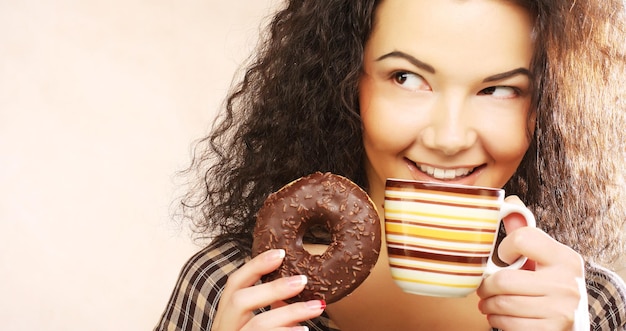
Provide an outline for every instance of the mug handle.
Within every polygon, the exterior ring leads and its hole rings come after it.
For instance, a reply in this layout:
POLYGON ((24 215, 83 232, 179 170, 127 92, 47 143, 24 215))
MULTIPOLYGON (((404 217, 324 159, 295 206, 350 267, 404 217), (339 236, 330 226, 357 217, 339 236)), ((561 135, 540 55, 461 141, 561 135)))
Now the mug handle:
MULTIPOLYGON (((507 202, 503 202, 499 214, 500 223, 497 230, 500 230, 503 218, 513 213, 517 213, 522 215, 526 222, 526 226, 532 227, 536 227, 536 221, 534 216, 530 210, 524 206, 507 202)), ((527 257, 522 256, 509 265, 503 266, 499 266, 494 262, 494 258, 497 258, 498 240, 498 236, 497 233, 493 245, 492 254, 490 254, 484 274, 484 278, 502 269, 519 269, 527 262, 527 257)))

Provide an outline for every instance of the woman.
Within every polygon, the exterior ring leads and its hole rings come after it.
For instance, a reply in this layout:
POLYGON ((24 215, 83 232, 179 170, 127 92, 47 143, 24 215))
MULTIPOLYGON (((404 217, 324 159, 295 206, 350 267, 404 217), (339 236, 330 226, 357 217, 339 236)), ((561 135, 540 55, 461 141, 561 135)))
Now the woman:
POLYGON ((378 330, 490 330, 584 330, 623 330, 626 323, 624 283, 616 275, 595 263, 608 263, 623 250, 624 145, 620 136, 625 120, 624 89, 619 85, 626 66, 623 1, 546 1, 448 0, 316 1, 292 0, 274 17, 269 35, 237 89, 230 94, 225 112, 212 133, 204 141, 188 173, 202 178, 184 202, 185 210, 193 215, 197 232, 213 239, 212 243, 187 262, 157 330, 301 330, 305 329, 378 330), (475 294, 462 299, 442 299, 406 294, 392 284, 384 250, 369 278, 349 296, 329 306, 320 301, 282 303, 303 289, 302 277, 292 277, 258 285, 259 277, 277 268, 285 254, 274 250, 249 259, 255 215, 267 195, 294 179, 316 171, 328 171, 348 177, 367 190, 377 207, 381 205, 385 177, 396 177, 506 188, 510 201, 523 202, 536 213, 539 229, 517 227, 515 218, 506 219, 507 234, 498 251, 506 261, 521 253, 533 261, 523 269, 496 273, 486 279, 475 294))

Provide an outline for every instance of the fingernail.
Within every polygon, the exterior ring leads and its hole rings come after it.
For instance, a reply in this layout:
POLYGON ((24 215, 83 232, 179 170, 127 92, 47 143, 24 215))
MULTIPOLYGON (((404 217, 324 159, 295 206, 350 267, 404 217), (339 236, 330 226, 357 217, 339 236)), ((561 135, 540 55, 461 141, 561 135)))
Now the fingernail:
POLYGON ((309 331, 309 328, 306 326, 298 326, 290 328, 290 331, 309 331))
POLYGON ((285 250, 283 249, 273 249, 267 253, 266 259, 267 261, 282 260, 285 256, 285 250))
POLYGON ((309 309, 314 310, 324 310, 326 307, 326 302, 323 300, 313 300, 305 302, 305 304, 309 309))
POLYGON ((288 279, 287 281, 289 286, 294 287, 301 287, 302 285, 306 285, 308 280, 306 275, 299 275, 297 276, 293 276, 289 278, 288 279))

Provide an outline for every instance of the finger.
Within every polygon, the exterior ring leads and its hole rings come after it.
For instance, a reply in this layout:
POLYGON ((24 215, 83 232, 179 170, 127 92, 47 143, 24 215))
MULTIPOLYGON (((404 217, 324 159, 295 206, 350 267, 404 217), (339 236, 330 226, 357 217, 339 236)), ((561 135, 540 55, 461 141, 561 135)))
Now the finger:
POLYGON ((539 229, 527 227, 521 227, 508 234, 502 241, 499 247, 498 253, 501 258, 506 261, 513 260, 520 256, 524 256, 533 261, 537 264, 537 268, 544 266, 558 265, 567 270, 575 270, 580 277, 583 273, 583 262, 581 257, 574 251, 570 248, 558 242, 539 229))
MULTIPOLYGON (((508 215, 502 220, 507 234, 511 233, 520 228, 527 226, 527 222, 523 215, 517 213, 513 213, 508 215)), ((499 250, 500 242, 498 242, 496 246, 498 250, 496 257, 509 265, 513 263, 522 256, 519 254, 505 255, 501 255, 499 250)), ((512 195, 513 196, 509 196, 504 200, 508 203, 525 206, 523 202, 516 196, 512 195)), ((528 264, 528 260, 527 263, 521 268, 525 269, 530 270, 534 269, 532 265, 528 264)))
POLYGON ((283 301, 293 297, 303 290, 307 282, 307 277, 303 275, 297 275, 289 277, 277 279, 273 281, 255 286, 244 288, 233 293, 230 299, 231 305, 241 310, 250 311, 263 307, 269 306, 279 301, 283 301))
POLYGON ((484 280, 478 292, 481 299, 478 305, 479 310, 488 317, 491 325, 500 329, 511 330, 535 330, 539 326, 543 327, 550 325, 559 326, 562 330, 564 325, 570 327, 576 315, 576 307, 581 295, 577 290, 561 281, 542 282, 537 276, 533 279, 535 272, 519 270, 503 270, 484 280), (534 284, 526 288, 518 285, 520 281, 524 284, 534 284), (524 276, 515 278, 516 274, 520 274, 524 276))
POLYGON ((219 321, 220 325, 231 327, 238 330, 256 316, 251 315, 253 311, 263 307, 269 306, 278 301, 283 301, 294 296, 302 291, 307 281, 306 276, 291 276, 293 277, 282 278, 266 283, 237 290, 227 297, 223 297, 218 308, 219 321))
POLYGON ((255 316, 241 329, 242 331, 255 330, 291 330, 282 326, 293 325, 303 321, 317 317, 323 312, 326 307, 324 300, 312 300, 310 301, 293 303, 255 316))
POLYGON ((482 283, 477 290, 477 295, 482 299, 498 295, 514 295, 537 296, 542 296, 548 290, 550 285, 542 286, 543 282, 537 282, 536 275, 533 271, 504 269, 497 272, 483 279, 482 283), (533 284, 533 286, 529 286, 528 284, 533 284))
POLYGON ((309 328, 306 326, 301 326, 297 325, 299 326, 284 327, 276 328, 271 331, 309 331, 309 328))
POLYGON ((555 297, 567 298, 577 302, 580 298, 577 277, 570 271, 557 267, 546 270, 538 271, 522 270, 501 270, 483 279, 482 283, 477 290, 477 295, 483 299, 498 295, 550 296, 555 297))
POLYGON ((566 321, 561 321, 554 319, 544 319, 522 318, 514 316, 496 315, 487 315, 487 320, 492 327, 499 330, 514 331, 543 330, 571 330, 572 324, 566 321))
POLYGON ((548 317, 551 311, 556 308, 549 306, 545 306, 545 300, 541 297, 530 296, 510 295, 497 295, 479 301, 478 307, 481 313, 485 315, 494 315, 511 316, 535 319, 548 317))
POLYGON ((568 305, 558 304, 554 298, 549 296, 540 296, 536 297, 509 295, 501 295, 488 298, 480 301, 478 306, 480 311, 485 315, 504 316, 532 319, 557 320, 564 322, 573 321, 575 314, 575 307, 568 305))
POLYGON ((273 303, 272 302, 271 309, 275 309, 288 305, 286 302, 282 301, 278 301, 273 303))
MULTIPOLYGON (((504 218, 503 220, 507 233, 513 232, 515 230, 519 228, 527 225, 525 218, 521 214, 513 213, 504 218)), ((505 200, 506 202, 516 204, 521 206, 525 206, 523 202, 515 195, 510 195, 505 200)))
POLYGON ((251 300, 242 300, 236 293, 257 283, 263 275, 271 272, 277 268, 281 264, 285 254, 284 250, 280 249, 276 250, 269 250, 258 255, 243 265, 229 276, 223 291, 215 318, 214 322, 214 326, 218 326, 227 325, 237 329, 252 317, 252 310, 265 306, 256 299, 256 297, 250 297, 251 300), (237 302, 245 302, 245 305, 238 305, 237 302), (236 303, 233 306, 233 296, 236 303))
POLYGON ((228 277, 227 286, 225 287, 235 290, 241 288, 252 286, 260 280, 262 276, 271 272, 278 268, 285 256, 285 251, 282 249, 273 249, 262 253, 246 263, 228 277))

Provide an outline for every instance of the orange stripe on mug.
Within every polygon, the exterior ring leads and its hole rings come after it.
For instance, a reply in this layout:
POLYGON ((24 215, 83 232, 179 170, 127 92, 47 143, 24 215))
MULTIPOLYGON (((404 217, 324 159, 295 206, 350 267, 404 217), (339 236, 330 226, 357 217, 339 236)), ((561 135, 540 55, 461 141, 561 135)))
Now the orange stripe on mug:
POLYGON ((389 223, 386 226, 386 231, 390 233, 425 238, 454 241, 465 242, 472 242, 482 244, 489 244, 493 242, 495 234, 495 229, 489 232, 473 231, 449 230, 417 226, 405 224, 389 223))

